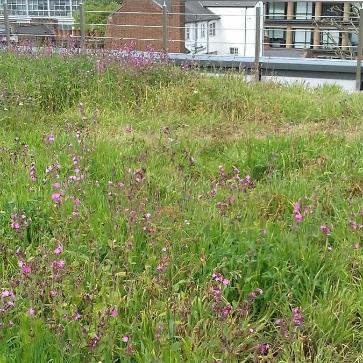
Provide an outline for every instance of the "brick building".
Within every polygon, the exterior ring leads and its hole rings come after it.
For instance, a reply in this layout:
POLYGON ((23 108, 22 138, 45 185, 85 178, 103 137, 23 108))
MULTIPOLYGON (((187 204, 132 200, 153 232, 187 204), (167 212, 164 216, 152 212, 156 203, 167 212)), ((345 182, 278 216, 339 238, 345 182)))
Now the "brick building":
MULTIPOLYGON (((136 50, 145 51, 151 48, 158 51, 163 50, 163 8, 164 0, 124 0, 122 5, 119 10, 110 16, 107 24, 105 48, 120 48, 134 42, 136 50)), ((168 16, 168 51, 179 53, 185 51, 184 29, 185 25, 185 4, 184 0, 165 0, 167 6, 168 16)))

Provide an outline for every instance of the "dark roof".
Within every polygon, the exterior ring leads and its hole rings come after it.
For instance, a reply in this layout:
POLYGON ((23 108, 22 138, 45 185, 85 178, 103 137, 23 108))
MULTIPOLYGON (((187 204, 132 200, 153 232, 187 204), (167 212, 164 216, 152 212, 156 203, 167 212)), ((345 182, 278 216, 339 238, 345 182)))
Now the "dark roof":
POLYGON ((220 17, 202 5, 200 1, 186 1, 185 6, 185 11, 186 13, 185 18, 185 22, 188 23, 198 21, 207 21, 216 20, 220 19, 220 17))
POLYGON ((43 24, 15 24, 12 29, 14 34, 35 35, 54 35, 54 31, 52 30, 47 26, 43 24))
POLYGON ((200 0, 201 4, 205 7, 255 7, 258 2, 259 1, 250 1, 236 0, 232 1, 228 0, 219 0, 215 1, 207 0, 200 0))
MULTIPOLYGON (((255 7, 258 1, 248 1, 236 0, 232 1, 228 0, 206 1, 202 0, 185 0, 185 22, 188 23, 198 21, 207 21, 216 20, 220 19, 220 17, 207 8, 209 7, 255 7)), ((169 11, 171 10, 171 0, 152 0, 160 6, 163 6, 164 1, 169 11)))

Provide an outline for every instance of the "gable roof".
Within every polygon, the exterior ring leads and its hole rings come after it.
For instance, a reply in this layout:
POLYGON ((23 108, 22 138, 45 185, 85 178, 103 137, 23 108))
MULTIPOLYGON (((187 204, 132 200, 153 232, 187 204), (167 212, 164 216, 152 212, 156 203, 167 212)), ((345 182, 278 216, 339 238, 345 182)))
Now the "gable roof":
POLYGON ((215 14, 207 8, 202 5, 200 1, 186 1, 185 6, 185 22, 188 23, 198 21, 206 21, 217 20, 221 17, 215 14))
MULTIPOLYGON (((206 21, 217 20, 221 18, 208 8, 219 7, 233 7, 237 8, 242 7, 254 7, 259 1, 229 0, 213 0, 215 1, 207 0, 185 0, 185 23, 200 21, 206 21)), ((157 4, 162 7, 165 2, 167 6, 168 11, 171 11, 171 4, 173 0, 152 0, 157 4)))
POLYGON ((231 0, 219 0, 215 1, 209 0, 200 0, 201 4, 205 7, 255 7, 258 2, 259 1, 251 1, 235 0, 229 1, 231 0))
POLYGON ((30 24, 14 24, 13 29, 12 29, 14 34, 22 34, 31 36, 44 35, 50 35, 48 36, 54 35, 54 31, 50 29, 51 28, 43 24, 36 24, 32 23, 30 24))

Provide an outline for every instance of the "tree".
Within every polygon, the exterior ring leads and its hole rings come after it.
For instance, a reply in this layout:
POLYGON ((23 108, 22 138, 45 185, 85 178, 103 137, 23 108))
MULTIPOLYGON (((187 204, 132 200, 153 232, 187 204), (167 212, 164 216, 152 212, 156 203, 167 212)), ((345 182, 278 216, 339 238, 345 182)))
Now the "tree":
POLYGON ((356 44, 352 44, 352 38, 348 36, 348 34, 355 35, 358 40, 359 34, 358 24, 359 20, 359 12, 363 7, 363 3, 352 3, 350 13, 348 17, 344 20, 344 13, 341 7, 334 5, 328 10, 333 14, 340 14, 340 19, 334 16, 325 18, 318 21, 314 20, 314 24, 322 33, 326 32, 325 33, 336 55, 337 55, 341 58, 347 58, 354 59, 356 55, 356 44), (339 30, 347 40, 347 46, 343 50, 339 45, 334 38, 330 33, 329 30, 324 30, 328 27, 339 30))
MULTIPOLYGON (((85 0, 84 2, 86 18, 86 32, 91 33, 97 33, 101 36, 104 36, 109 15, 118 10, 122 4, 122 0, 85 0)), ((76 11, 75 16, 75 23, 78 25, 76 26, 79 30, 80 17, 80 13, 76 11)))

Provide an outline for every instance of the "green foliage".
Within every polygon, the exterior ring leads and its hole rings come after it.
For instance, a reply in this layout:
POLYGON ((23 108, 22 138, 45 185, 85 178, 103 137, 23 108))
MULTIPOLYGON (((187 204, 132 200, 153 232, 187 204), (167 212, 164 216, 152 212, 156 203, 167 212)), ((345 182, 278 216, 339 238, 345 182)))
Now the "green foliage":
MULTIPOLYGON (((110 0, 85 0, 86 27, 86 31, 92 33, 97 32, 100 36, 104 36, 109 15, 118 10, 121 6, 122 1, 110 0)), ((75 17, 76 27, 79 27, 80 19, 79 12, 75 12, 75 17)))
POLYGON ((362 300, 363 186, 362 116, 363 98, 361 94, 347 94, 332 86, 311 90, 301 85, 287 86, 267 83, 245 83, 240 75, 210 77, 164 64, 142 67, 110 62, 106 68, 97 68, 95 58, 67 56, 31 56, 2 53, 0 57, 0 252, 0 292, 14 290, 14 306, 7 305, 8 297, 1 296, 0 362, 216 362, 360 362, 363 358, 362 300), (230 280, 222 289, 221 305, 232 309, 223 319, 214 305, 212 275, 216 271, 230 280), (10 226, 14 214, 24 214, 28 221, 18 232, 10 226), (292 308, 301 307, 304 321, 301 326, 294 325, 292 308), (293 208, 299 200, 304 218, 300 225, 294 221, 293 208), (52 198, 56 182, 61 184, 62 203, 57 206, 52 198), (31 274, 24 275, 18 265, 19 259, 31 265, 31 274), (236 167, 240 178, 252 176, 252 183, 237 182, 236 167), (58 272, 54 267, 54 262, 64 259, 65 267, 58 272), (268 353, 258 353, 257 346, 269 343, 268 353), (275 320, 283 319, 287 327, 287 336, 275 320), (32 181, 29 175, 32 162, 35 167, 36 180, 32 181), (324 223, 332 232, 327 236, 319 230, 324 223), (49 165, 60 163, 59 170, 49 172, 49 165), (253 298, 255 288, 261 288, 264 293, 253 298), (59 254, 55 252, 60 243, 65 250, 59 254), (84 179, 71 181, 75 175, 84 175, 84 179), (80 198, 80 206, 75 207, 74 198, 80 198), (46 140, 50 134, 54 135, 54 143, 46 140), (119 315, 111 316, 111 308, 115 308, 119 315))

